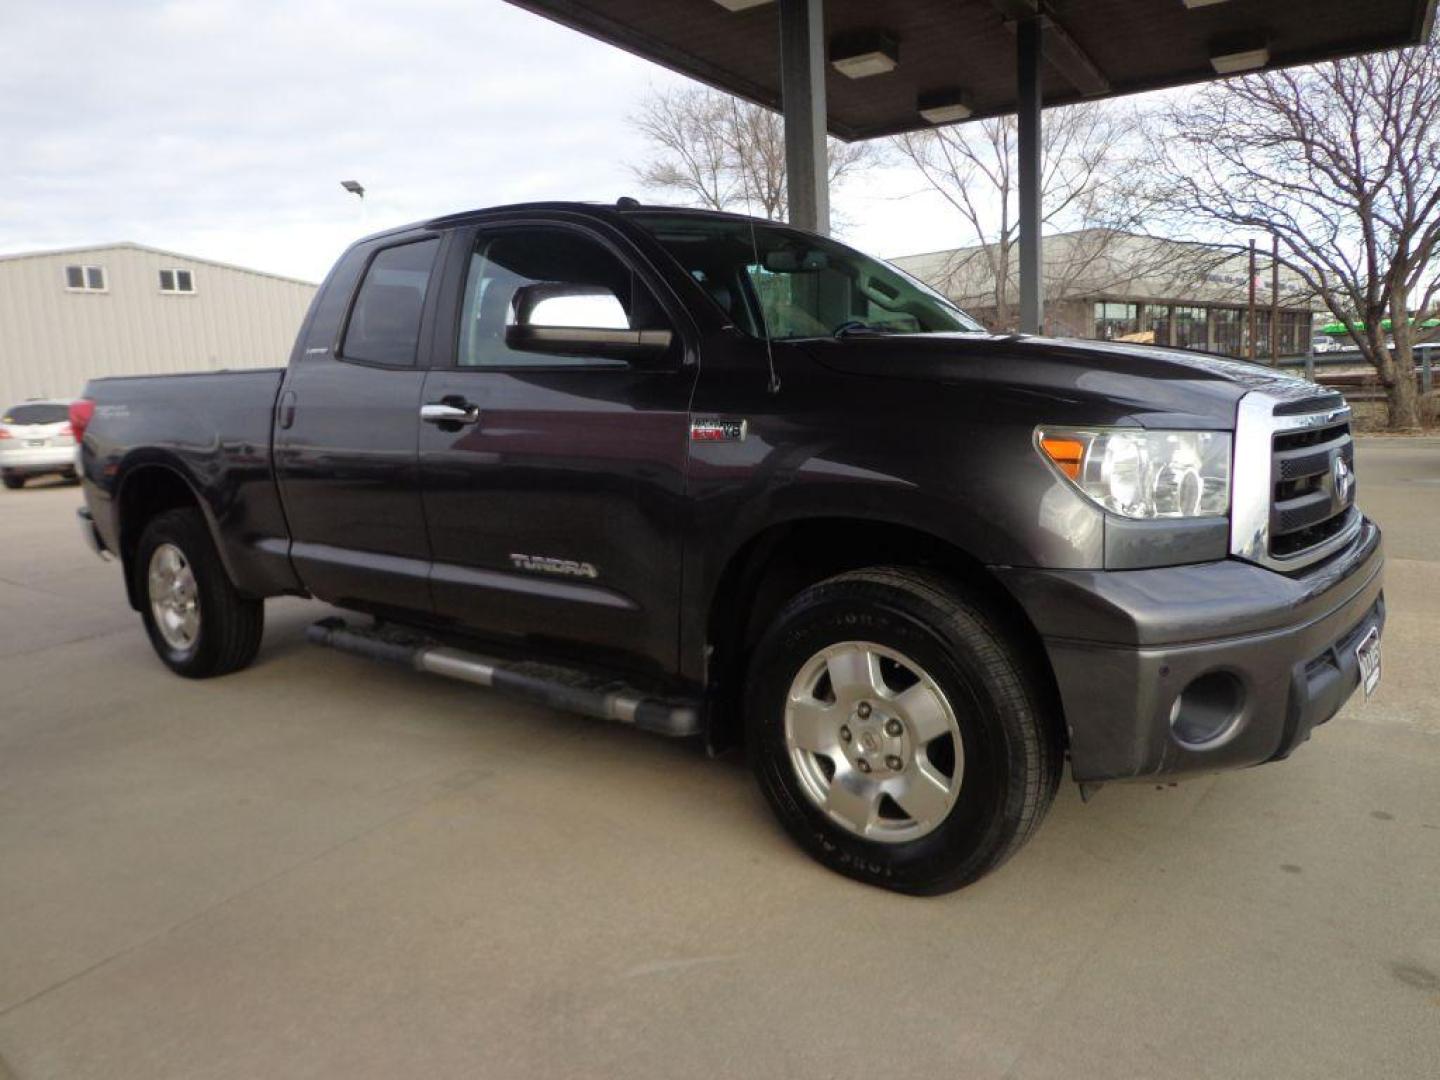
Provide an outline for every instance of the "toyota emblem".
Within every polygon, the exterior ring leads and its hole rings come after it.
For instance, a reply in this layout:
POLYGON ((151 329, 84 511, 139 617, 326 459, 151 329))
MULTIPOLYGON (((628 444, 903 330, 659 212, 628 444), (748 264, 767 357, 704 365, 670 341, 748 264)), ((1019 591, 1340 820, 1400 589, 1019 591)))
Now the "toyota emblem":
POLYGON ((1334 490, 1337 497, 1342 504, 1349 504, 1354 488, 1354 474, 1347 460, 1341 455, 1337 455, 1333 458, 1331 469, 1334 490))

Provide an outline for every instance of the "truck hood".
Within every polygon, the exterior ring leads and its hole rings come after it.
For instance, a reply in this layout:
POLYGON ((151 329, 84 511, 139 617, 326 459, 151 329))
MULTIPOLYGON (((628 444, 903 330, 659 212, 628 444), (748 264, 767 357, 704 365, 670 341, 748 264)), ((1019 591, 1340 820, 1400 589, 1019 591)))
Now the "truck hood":
POLYGON ((1132 423, 1144 426, 1231 427, 1238 400, 1250 391, 1262 390, 1284 401, 1319 399, 1317 406, 1336 403, 1336 396, 1306 381, 1268 368, 1206 354, 1140 345, 1017 335, 959 334, 850 336, 841 339, 806 341, 806 349, 825 367, 854 376, 903 379, 972 386, 992 399, 997 395, 1050 400, 1097 423, 1132 423))

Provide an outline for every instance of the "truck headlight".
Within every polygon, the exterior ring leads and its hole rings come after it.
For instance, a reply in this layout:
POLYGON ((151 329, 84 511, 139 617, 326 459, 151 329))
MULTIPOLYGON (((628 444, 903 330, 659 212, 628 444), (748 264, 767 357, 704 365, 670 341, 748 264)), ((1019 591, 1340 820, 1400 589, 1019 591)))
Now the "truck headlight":
POLYGON ((1230 501, 1231 435, 1227 432, 1195 431, 1161 431, 1129 428, 1076 430, 1044 427, 1036 430, 1036 446, 1055 468, 1091 500, 1106 510, 1128 518, 1143 519, 1223 516, 1228 513, 1230 501))

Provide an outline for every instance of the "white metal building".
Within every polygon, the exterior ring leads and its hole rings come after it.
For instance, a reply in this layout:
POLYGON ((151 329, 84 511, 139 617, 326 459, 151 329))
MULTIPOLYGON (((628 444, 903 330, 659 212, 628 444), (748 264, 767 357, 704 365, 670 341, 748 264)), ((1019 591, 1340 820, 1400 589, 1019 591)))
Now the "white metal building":
POLYGON ((107 375, 146 374, 283 365, 317 286, 308 282, 127 243, 0 256, 0 409, 31 397, 67 398, 78 396, 88 379, 107 375))

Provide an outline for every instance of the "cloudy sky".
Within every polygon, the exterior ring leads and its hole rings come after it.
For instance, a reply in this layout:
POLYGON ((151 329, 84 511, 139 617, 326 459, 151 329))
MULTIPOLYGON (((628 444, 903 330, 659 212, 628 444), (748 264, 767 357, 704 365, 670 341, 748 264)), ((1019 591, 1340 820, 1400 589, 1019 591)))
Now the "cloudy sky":
MULTIPOLYGON (((536 198, 612 199, 624 193, 644 195, 625 169, 645 148, 624 120, 647 90, 684 83, 677 75, 495 0, 202 0, 168 3, 139 0, 0 0, 0 253, 128 240, 315 280, 357 234, 445 212, 536 198), (366 215, 338 181, 358 178, 368 189, 366 215)), ((843 238, 888 257, 963 242, 957 223, 937 223, 937 207, 911 177, 893 170, 838 198, 837 209, 849 224, 843 238)))

